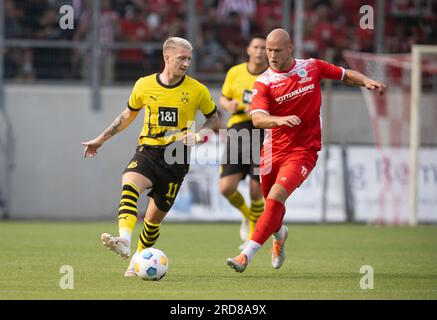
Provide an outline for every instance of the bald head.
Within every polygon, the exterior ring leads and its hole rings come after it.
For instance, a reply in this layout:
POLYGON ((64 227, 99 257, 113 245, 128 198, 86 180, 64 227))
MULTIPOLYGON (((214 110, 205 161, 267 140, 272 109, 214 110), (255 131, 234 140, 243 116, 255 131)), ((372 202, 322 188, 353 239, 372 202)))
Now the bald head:
POLYGON ((287 31, 283 30, 285 29, 277 28, 279 29, 275 29, 269 33, 266 39, 266 41, 275 42, 279 42, 285 45, 291 45, 291 42, 290 37, 287 31))
POLYGON ((266 39, 266 49, 269 62, 271 68, 278 71, 286 71, 291 68, 293 63, 293 59, 292 54, 293 48, 290 37, 287 31, 283 29, 275 29, 269 33, 266 39))

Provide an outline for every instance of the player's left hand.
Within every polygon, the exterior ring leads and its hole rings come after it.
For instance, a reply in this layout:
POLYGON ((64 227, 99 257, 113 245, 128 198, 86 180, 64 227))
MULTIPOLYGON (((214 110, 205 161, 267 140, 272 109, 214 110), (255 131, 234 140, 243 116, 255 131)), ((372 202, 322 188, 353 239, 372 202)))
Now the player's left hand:
POLYGON ((365 82, 365 87, 370 90, 373 90, 378 89, 379 93, 381 96, 384 95, 385 91, 386 91, 387 87, 385 84, 375 80, 371 79, 367 79, 365 82))

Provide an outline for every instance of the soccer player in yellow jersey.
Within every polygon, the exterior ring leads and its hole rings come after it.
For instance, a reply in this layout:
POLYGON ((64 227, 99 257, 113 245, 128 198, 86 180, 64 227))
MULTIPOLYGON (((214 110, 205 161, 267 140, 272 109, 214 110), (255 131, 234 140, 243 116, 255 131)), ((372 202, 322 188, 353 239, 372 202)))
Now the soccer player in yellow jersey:
MULTIPOLYGON (((138 115, 140 110, 144 108, 144 124, 138 140, 136 152, 124 171, 122 178, 122 194, 118 214, 119 237, 105 233, 100 236, 105 247, 114 251, 123 258, 129 258, 131 238, 137 219, 137 202, 140 195, 145 189, 152 188, 148 194, 150 198, 144 220, 143 228, 138 243, 136 254, 145 248, 153 246, 159 237, 160 224, 172 206, 189 167, 188 160, 188 147, 206 140, 207 134, 215 125, 218 119, 217 110, 206 87, 186 74, 192 59, 192 45, 186 40, 175 36, 166 40, 163 45, 164 71, 159 74, 154 74, 141 78, 135 83, 126 108, 101 135, 92 140, 81 143, 85 146, 84 157, 95 157, 98 149, 106 141, 129 126, 138 115), (197 133, 193 133, 190 127, 194 121, 197 109, 201 111, 206 118, 205 122, 197 133)), ((135 254, 124 276, 136 276, 133 264, 135 254)))
MULTIPOLYGON (((220 185, 221 193, 227 198, 229 202, 241 212, 243 216, 240 232, 241 239, 245 241, 251 237, 256 221, 264 209, 264 204, 260 185, 259 176, 256 171, 260 162, 253 158, 253 154, 259 154, 262 144, 263 132, 253 126, 249 112, 252 96, 252 90, 255 80, 268 68, 264 36, 256 35, 251 38, 247 48, 248 62, 242 63, 231 68, 227 73, 222 89, 222 94, 220 98, 220 106, 231 114, 230 118, 227 124, 228 130, 225 155, 222 160, 220 178, 220 185), (242 194, 238 190, 239 182, 245 179, 246 175, 250 176, 249 186, 251 202, 250 209, 246 204, 242 194), (238 135, 250 134, 250 140, 241 139, 236 143, 232 138, 231 129, 238 135), (250 141, 250 147, 245 146, 250 141), (238 159, 234 157, 238 152, 238 159), (252 148, 258 149, 253 152, 252 148)), ((239 247, 244 247, 244 243, 239 247)))

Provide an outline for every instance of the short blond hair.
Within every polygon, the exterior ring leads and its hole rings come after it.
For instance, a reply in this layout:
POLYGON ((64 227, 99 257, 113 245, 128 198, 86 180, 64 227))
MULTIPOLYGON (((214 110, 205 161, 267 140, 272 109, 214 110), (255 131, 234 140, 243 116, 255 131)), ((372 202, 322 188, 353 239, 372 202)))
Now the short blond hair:
POLYGON ((193 50, 193 48, 190 42, 187 40, 183 38, 177 37, 170 37, 164 42, 163 47, 163 51, 165 51, 169 49, 175 49, 179 47, 182 47, 189 50, 193 50))

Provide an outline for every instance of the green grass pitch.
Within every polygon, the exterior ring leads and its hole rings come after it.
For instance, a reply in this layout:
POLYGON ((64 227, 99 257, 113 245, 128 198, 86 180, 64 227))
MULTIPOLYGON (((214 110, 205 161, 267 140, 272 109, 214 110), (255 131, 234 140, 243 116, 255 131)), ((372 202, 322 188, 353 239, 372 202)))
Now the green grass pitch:
MULTIPOLYGON (((99 237, 102 232, 116 233, 116 223, 90 222, 1 222, 0 227, 0 299, 164 299, 168 300, 241 299, 437 299, 437 226, 405 227, 381 227, 358 225, 289 225, 289 236, 286 247, 287 260, 280 270, 272 269, 269 255, 270 241, 264 246, 244 273, 238 274, 226 266, 226 259, 239 253, 239 224, 204 223, 194 224, 163 223, 160 238, 156 246, 167 254, 170 262, 169 273, 160 281, 144 281, 137 278, 126 278, 122 276, 129 263, 101 246, 99 237), (59 283, 62 275, 59 268, 64 265, 71 265, 74 271, 74 290, 61 289, 59 283), (374 289, 360 289, 360 279, 365 275, 359 273, 362 265, 371 265, 374 271, 374 289)), ((135 246, 141 226, 137 225, 134 240, 135 246)))

